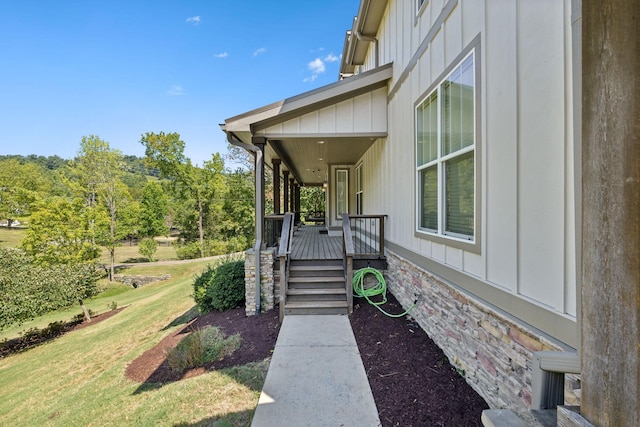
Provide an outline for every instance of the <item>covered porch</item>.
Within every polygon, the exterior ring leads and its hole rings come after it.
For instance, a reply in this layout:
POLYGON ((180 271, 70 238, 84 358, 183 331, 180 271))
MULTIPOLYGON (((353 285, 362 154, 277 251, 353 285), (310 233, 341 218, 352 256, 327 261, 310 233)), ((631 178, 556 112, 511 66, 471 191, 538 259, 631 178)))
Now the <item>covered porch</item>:
MULTIPOLYGON (((350 312, 352 308, 350 278, 354 263, 369 263, 384 260, 384 215, 365 216, 365 207, 357 190, 357 164, 374 142, 387 136, 387 84, 392 75, 392 63, 291 98, 227 119, 221 127, 230 143, 245 149, 254 154, 256 177, 256 241, 254 252, 259 270, 258 254, 266 248, 275 246, 279 265, 280 307, 282 315, 292 313, 297 306, 304 306, 310 313, 335 312, 340 300, 339 312, 350 312), (300 195, 301 187, 322 187, 326 194, 323 212, 301 212, 300 195), (273 178, 273 212, 265 212, 265 167, 271 169, 273 178), (310 216, 316 225, 303 224, 306 216, 310 216)), ((259 289, 261 274, 256 270, 256 284, 259 289)), ((257 307, 260 293, 256 292, 257 307)))

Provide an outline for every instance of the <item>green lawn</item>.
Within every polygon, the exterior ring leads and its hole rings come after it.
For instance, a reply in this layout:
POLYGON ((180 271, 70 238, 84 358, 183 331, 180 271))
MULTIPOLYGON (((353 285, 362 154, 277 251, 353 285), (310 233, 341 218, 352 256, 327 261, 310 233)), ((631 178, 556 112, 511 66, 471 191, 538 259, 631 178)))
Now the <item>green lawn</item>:
MULTIPOLYGON (((218 371, 158 387, 135 383, 124 376, 126 366, 145 351, 159 342, 163 337, 181 327, 186 320, 184 314, 193 311, 193 301, 191 297, 193 277, 206 266, 206 262, 196 261, 170 266, 157 266, 154 274, 172 274, 170 280, 134 289, 126 289, 119 285, 113 285, 102 295, 88 302, 89 309, 98 312, 106 311, 113 300, 120 307, 127 306, 119 314, 88 328, 72 332, 41 346, 20 354, 0 359, 0 389, 3 397, 0 401, 0 425, 45 425, 49 426, 88 425, 141 425, 192 426, 197 425, 236 426, 249 425, 266 372, 266 363, 218 371)), ((76 307, 63 313, 55 313, 21 327, 25 328, 72 316, 80 310, 76 307)), ((139 273, 137 267, 127 270, 131 274, 139 273)), ((4 330, 5 337, 13 333, 4 330)), ((152 269, 147 265, 146 274, 152 269)))
MULTIPOLYGON (((130 245, 127 241, 120 246, 116 247, 115 252, 115 256, 116 263, 143 262, 149 261, 139 253, 137 245, 130 245)), ((18 247, 26 234, 26 229, 9 229, 6 227, 0 227, 0 246, 9 247, 18 247)), ((176 260, 177 256, 172 243, 176 238, 157 237, 158 247, 155 257, 157 261, 164 260, 176 260)), ((99 261, 104 264, 109 264, 109 256, 108 251, 103 249, 101 257, 99 261)))
POLYGON ((0 227, 0 246, 9 247, 17 247, 26 234, 26 229, 10 229, 6 227, 0 227))

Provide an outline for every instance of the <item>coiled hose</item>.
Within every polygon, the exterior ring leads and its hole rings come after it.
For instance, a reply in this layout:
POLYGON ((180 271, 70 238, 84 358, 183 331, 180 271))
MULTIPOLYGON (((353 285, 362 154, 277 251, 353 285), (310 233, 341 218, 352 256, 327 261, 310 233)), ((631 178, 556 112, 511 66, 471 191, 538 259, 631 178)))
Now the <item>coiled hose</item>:
POLYGON ((377 308, 381 312, 387 316, 395 318, 401 317, 407 314, 415 307, 417 300, 405 311, 400 314, 391 314, 379 307, 387 302, 386 294, 387 290, 386 282, 381 272, 371 267, 365 267, 354 272, 353 279, 353 290, 354 296, 360 297, 364 297, 369 303, 377 308), (374 275, 378 282, 375 286, 364 289, 364 277, 368 274, 374 275), (378 302, 374 302, 369 298, 382 295, 382 300, 378 302))

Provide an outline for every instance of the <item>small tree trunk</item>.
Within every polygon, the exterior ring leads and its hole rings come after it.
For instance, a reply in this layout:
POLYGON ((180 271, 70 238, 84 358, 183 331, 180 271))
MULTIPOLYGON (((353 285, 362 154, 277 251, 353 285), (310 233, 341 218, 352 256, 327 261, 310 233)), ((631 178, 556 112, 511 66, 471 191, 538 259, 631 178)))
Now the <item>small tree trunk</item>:
POLYGON ((115 268, 114 266, 115 262, 115 247, 110 248, 110 265, 109 280, 112 281, 114 280, 115 268))
POLYGON ((85 319, 86 322, 91 322, 91 318, 88 310, 85 305, 84 306, 83 300, 79 300, 79 303, 82 309, 85 319))
POLYGON ((199 217, 198 221, 199 231, 200 244, 201 254, 201 258, 204 258, 205 254, 204 253, 204 240, 203 219, 203 205, 202 201, 198 201, 199 207, 199 217))

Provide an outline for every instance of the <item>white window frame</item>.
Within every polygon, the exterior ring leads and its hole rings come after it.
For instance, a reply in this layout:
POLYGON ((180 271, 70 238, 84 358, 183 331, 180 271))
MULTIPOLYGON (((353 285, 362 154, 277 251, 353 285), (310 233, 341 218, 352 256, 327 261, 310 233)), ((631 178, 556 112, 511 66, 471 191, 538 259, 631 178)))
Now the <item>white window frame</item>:
POLYGON ((415 122, 415 139, 416 177, 415 214, 416 236, 426 238, 452 246, 479 252, 478 244, 479 228, 478 220, 479 210, 478 201, 479 197, 478 180, 478 134, 476 125, 478 121, 478 105, 479 81, 477 73, 478 59, 475 47, 459 57, 435 83, 418 101, 415 106, 414 116, 415 122), (473 60, 472 68, 474 92, 473 97, 473 144, 445 155, 442 152, 442 90, 443 84, 469 58, 473 60), (473 151, 474 166, 473 175, 473 191, 474 197, 473 204, 474 214, 472 235, 464 235, 446 231, 446 215, 445 211, 446 195, 446 180, 444 163, 473 151), (435 93, 437 97, 437 113, 436 117, 437 129, 437 153, 435 158, 422 164, 418 160, 418 132, 418 110, 435 93), (437 229, 428 229, 421 226, 423 200, 422 195, 422 170, 437 167, 437 229))
POLYGON ((362 163, 359 163, 356 167, 355 171, 356 179, 356 215, 363 215, 363 186, 362 182, 363 178, 362 171, 362 163))
POLYGON ((340 221, 342 213, 349 213, 349 170, 344 168, 337 168, 336 171, 336 192, 335 196, 336 204, 336 218, 340 221), (344 185, 343 200, 340 200, 341 175, 344 179, 343 184, 344 185), (340 212, 340 204, 344 205, 344 212, 340 212))

